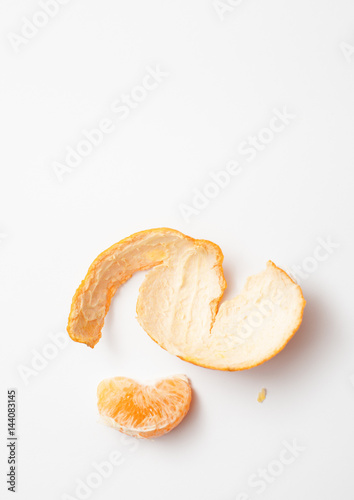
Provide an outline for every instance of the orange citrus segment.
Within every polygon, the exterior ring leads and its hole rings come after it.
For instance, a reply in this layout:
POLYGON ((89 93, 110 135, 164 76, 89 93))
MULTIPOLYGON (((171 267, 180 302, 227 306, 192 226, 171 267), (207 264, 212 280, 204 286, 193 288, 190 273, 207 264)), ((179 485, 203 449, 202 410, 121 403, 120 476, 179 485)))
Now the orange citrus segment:
POLYGON ((160 380, 153 385, 143 385, 130 378, 119 377, 103 380, 99 385, 97 391, 99 413, 103 422, 108 425, 117 429, 123 433, 132 436, 142 438, 151 438, 163 435, 175 428, 182 420, 188 412, 191 400, 191 387, 187 377, 181 375, 160 380))

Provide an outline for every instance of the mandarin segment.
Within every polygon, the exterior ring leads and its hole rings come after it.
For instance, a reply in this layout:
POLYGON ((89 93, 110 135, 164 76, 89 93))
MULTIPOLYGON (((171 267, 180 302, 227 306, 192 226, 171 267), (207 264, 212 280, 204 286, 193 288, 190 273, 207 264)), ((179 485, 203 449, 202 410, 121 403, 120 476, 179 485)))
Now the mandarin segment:
POLYGON ((132 436, 142 438, 151 438, 160 436, 170 431, 180 423, 189 410, 192 393, 191 386, 187 377, 181 375, 159 380, 154 384, 143 385, 130 378, 119 377, 103 380, 99 385, 97 391, 97 403, 102 422, 117 429, 123 433, 132 436))

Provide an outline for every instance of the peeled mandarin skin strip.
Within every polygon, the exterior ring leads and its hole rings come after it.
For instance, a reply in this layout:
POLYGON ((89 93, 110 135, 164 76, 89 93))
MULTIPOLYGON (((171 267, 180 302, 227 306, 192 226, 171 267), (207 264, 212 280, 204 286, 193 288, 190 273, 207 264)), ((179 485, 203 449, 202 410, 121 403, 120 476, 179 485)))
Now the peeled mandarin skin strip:
POLYGON ((154 438, 168 433, 180 423, 186 415, 190 407, 192 392, 189 380, 183 375, 176 376, 160 380, 154 384, 148 385, 143 385, 130 378, 119 377, 103 380, 99 385, 97 391, 97 404, 102 423, 112 427, 127 435, 140 438, 154 438))
MULTIPOLYGON (((196 241, 173 229, 163 228, 143 231, 136 233, 112 246, 100 254, 91 265, 85 278, 80 285, 73 298, 69 317, 67 330, 73 341, 84 343, 93 349, 100 339, 105 317, 109 309, 112 298, 119 287, 124 284, 136 271, 147 270, 164 262, 169 256, 168 246, 177 245, 184 240, 196 241)), ((199 240, 201 244, 213 247, 220 253, 219 258, 220 278, 224 283, 222 265, 223 256, 221 250, 213 243, 199 240)))
POLYGON ((138 321, 151 338, 169 352, 189 362, 209 368, 223 370, 244 370, 260 364, 277 354, 295 333, 301 324, 305 302, 300 287, 282 270, 269 261, 266 270, 249 278, 242 292, 236 297, 219 305, 226 286, 222 267, 223 255, 219 246, 204 240, 196 240, 172 229, 162 228, 137 233, 111 247, 100 255, 91 266, 86 277, 75 294, 69 318, 68 331, 72 339, 94 347, 100 338, 105 316, 115 291, 137 270, 150 269, 139 291, 137 306, 138 321), (249 327, 254 315, 262 316, 256 327, 249 327))
POLYGON ((206 264, 204 259, 191 263, 189 255, 180 255, 173 265, 156 267, 147 274, 140 288, 137 306, 138 320, 146 332, 162 347, 172 354, 197 365, 213 369, 236 371, 255 367, 271 358, 284 348, 300 326, 305 304, 300 287, 294 283, 286 273, 269 261, 264 271, 249 278, 242 292, 233 299, 223 302, 215 315, 211 314, 210 303, 216 293, 217 285, 210 280, 216 275, 210 271, 210 263, 206 264), (206 291, 199 283, 206 281, 210 277, 206 291), (160 284, 165 281, 170 284, 168 289, 160 284), (200 285, 195 293, 196 283, 200 285), (181 281, 181 272, 185 277, 181 281))

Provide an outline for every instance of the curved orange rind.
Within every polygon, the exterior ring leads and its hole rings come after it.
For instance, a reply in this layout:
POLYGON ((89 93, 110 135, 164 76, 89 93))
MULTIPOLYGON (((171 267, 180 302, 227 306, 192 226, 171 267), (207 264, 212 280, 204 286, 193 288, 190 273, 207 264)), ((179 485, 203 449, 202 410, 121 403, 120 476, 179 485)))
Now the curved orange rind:
POLYGON ((94 347, 100 338, 103 324, 113 296, 117 289, 137 271, 149 270, 140 289, 137 305, 137 317, 142 327, 161 347, 187 361, 208 368, 223 370, 240 370, 257 366, 277 354, 289 341, 301 324, 305 302, 301 289, 284 271, 269 261, 265 271, 249 278, 242 292, 235 298, 219 305, 226 286, 222 267, 223 255, 221 249, 214 243, 189 237, 173 229, 159 228, 136 233, 109 248, 96 258, 73 298, 68 325, 68 333, 73 340, 94 347))

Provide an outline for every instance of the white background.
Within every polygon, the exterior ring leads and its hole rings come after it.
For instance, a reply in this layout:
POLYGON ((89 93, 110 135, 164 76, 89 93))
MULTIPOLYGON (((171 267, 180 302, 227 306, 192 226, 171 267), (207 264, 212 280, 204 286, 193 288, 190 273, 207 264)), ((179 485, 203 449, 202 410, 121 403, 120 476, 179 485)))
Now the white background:
POLYGON ((18 388, 18 500, 76 499, 75 486, 94 471, 92 463, 107 460, 112 449, 122 453, 123 461, 88 498, 167 500, 238 500, 352 499, 354 396, 353 275, 353 192, 354 60, 340 48, 343 42, 354 45, 354 5, 352 0, 244 1, 220 18, 211 0, 148 1, 72 0, 16 53, 8 38, 9 33, 21 34, 25 16, 30 20, 40 9, 36 0, 2 0, 0 8, 1 103, 0 268, 1 278, 1 498, 14 498, 6 490, 6 388, 18 388), (224 252, 228 299, 240 291, 247 276, 261 271, 269 258, 282 267, 302 266, 315 251, 318 238, 329 238, 339 246, 301 282, 307 305, 302 327, 284 351, 262 366, 245 372, 223 373, 194 366, 169 355, 146 335, 135 320, 135 305, 142 274, 137 275, 118 292, 106 320, 102 339, 94 350, 70 341, 41 371, 24 382, 19 373, 20 365, 30 367, 36 352, 41 353, 50 340, 49 333, 64 332, 72 297, 92 260, 108 246, 137 231, 162 225, 218 243, 224 252), (123 441, 120 433, 97 423, 96 387, 104 377, 124 375, 144 380, 176 373, 188 374, 195 390, 191 411, 178 429, 154 441, 123 441), (75 147, 82 137, 82 130, 95 128, 104 116, 115 120, 116 130, 60 183, 53 170, 53 162, 64 162, 66 147, 75 147), (244 170, 202 210, 187 221, 180 212, 180 203, 192 204, 194 189, 203 190, 213 172, 223 169, 229 160, 238 161, 244 170), (114 118, 109 106, 143 80, 147 68, 158 65, 169 74, 124 121, 114 118), (296 117, 251 163, 237 151, 239 144, 268 125, 274 108, 286 109, 296 117), (262 493, 248 484, 249 478, 278 458, 286 442, 296 441, 304 450, 262 493), (263 405, 256 402, 260 388, 266 387, 269 395, 263 405))

